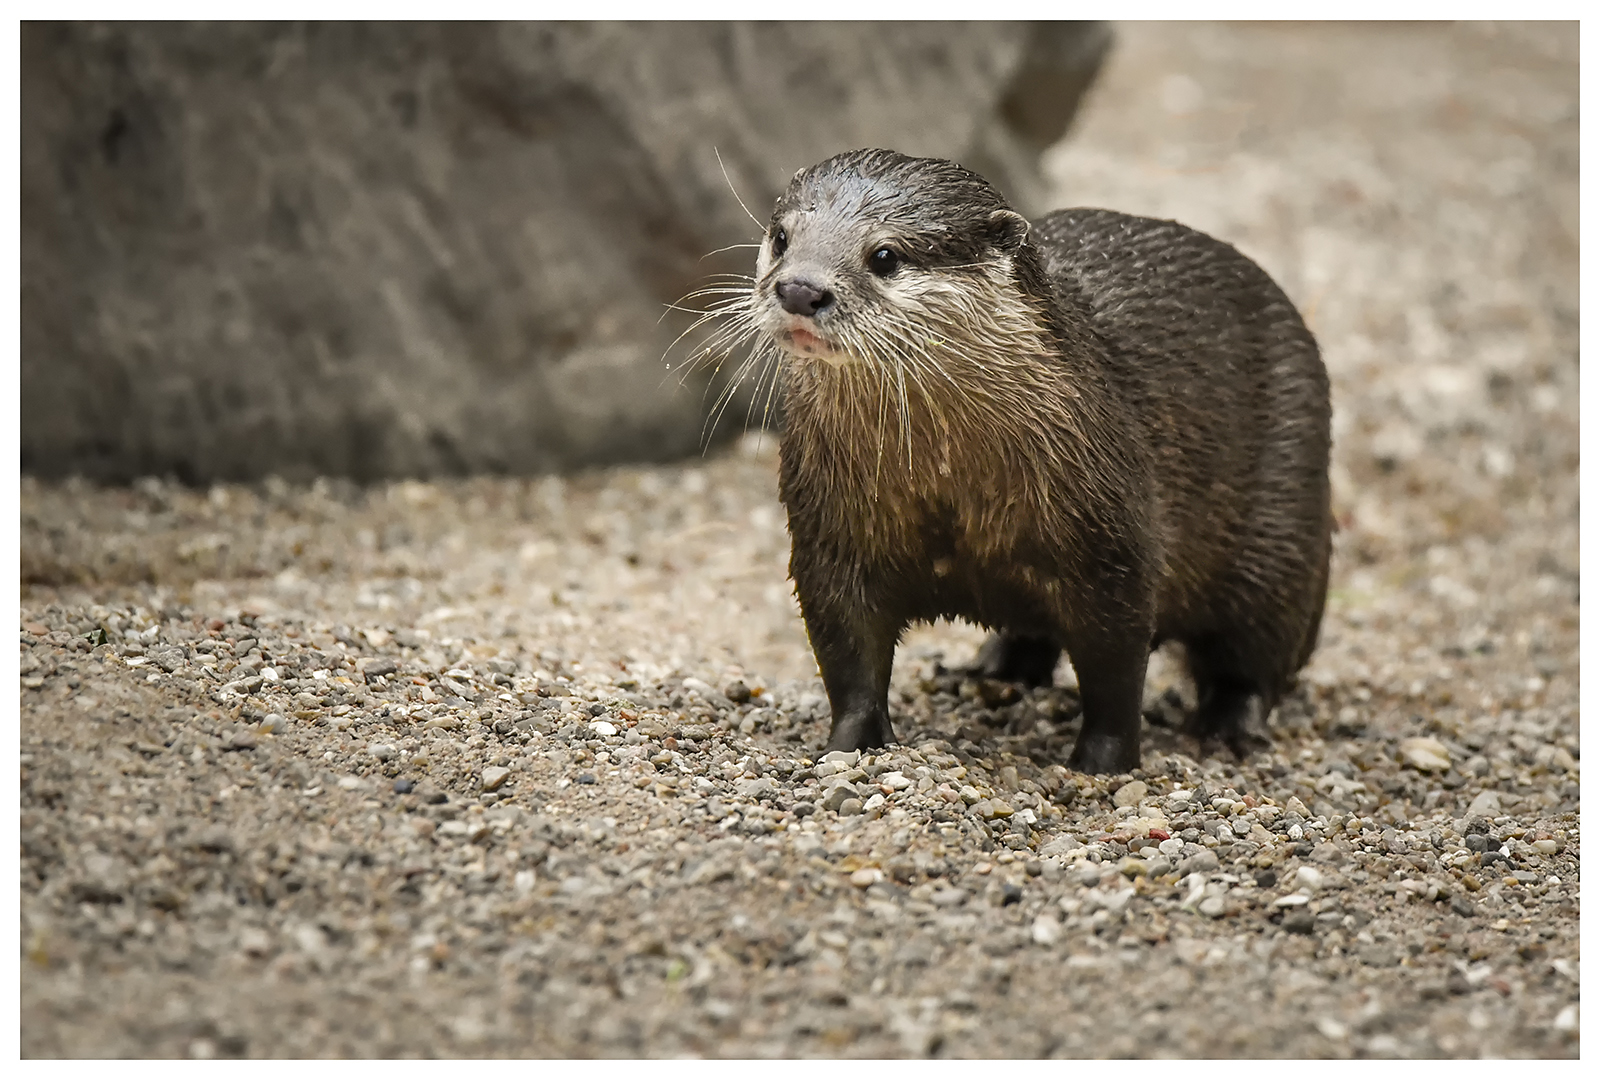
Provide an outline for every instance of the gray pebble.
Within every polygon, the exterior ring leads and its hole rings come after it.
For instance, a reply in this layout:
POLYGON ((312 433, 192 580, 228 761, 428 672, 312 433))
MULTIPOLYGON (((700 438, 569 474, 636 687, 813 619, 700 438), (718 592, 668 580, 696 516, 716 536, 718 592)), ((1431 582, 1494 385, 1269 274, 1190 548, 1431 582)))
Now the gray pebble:
POLYGON ((1283 929, 1290 933, 1308 935, 1314 931, 1316 919, 1312 912, 1306 907, 1299 907, 1293 909, 1285 915, 1281 924, 1283 929))
POLYGON ((855 799, 859 805, 856 789, 852 785, 844 783, 830 789, 818 805, 825 810, 839 811, 841 806, 848 800, 855 799))

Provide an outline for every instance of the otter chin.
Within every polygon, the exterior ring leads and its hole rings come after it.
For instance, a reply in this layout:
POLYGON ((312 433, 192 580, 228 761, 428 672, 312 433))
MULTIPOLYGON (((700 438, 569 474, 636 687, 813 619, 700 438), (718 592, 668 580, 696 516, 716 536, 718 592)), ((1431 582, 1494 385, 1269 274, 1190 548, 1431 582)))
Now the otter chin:
POLYGON ((1045 685, 1064 649, 1078 674, 1083 722, 1068 764, 1088 772, 1125 772, 1140 763, 1141 700, 1149 652, 1166 640, 1182 642, 1200 697, 1186 730, 1244 754, 1261 740, 1267 718, 1314 648, 1326 594, 1330 545, 1328 379, 1315 342, 1291 302, 1260 268, 1226 244, 1178 224, 1093 209, 1062 210, 1028 222, 981 176, 950 162, 861 149, 799 171, 774 207, 749 293, 738 298, 737 328, 755 336, 754 358, 775 359, 785 401, 779 484, 792 539, 790 572, 833 713, 828 749, 867 749, 894 741, 886 697, 896 644, 909 624, 959 616, 996 631, 975 662, 986 676, 1045 685))

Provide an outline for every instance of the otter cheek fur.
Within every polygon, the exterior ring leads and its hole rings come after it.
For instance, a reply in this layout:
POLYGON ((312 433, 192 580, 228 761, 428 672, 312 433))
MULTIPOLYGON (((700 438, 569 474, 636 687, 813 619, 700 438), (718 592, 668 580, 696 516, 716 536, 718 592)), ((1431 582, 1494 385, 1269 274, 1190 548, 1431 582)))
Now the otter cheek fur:
POLYGON ((983 178, 950 162, 864 149, 798 172, 773 211, 746 311, 761 350, 777 349, 785 403, 779 482, 792 540, 790 571, 833 712, 828 749, 866 749, 894 741, 886 700, 896 641, 911 622, 960 616, 997 631, 978 656, 979 669, 989 676, 1045 685, 1064 648, 1078 674, 1084 719, 1069 765, 1087 772, 1122 772, 1138 766, 1142 692, 1149 652, 1168 638, 1183 642, 1200 696, 1187 730, 1245 753, 1314 647, 1326 592, 1330 534, 1328 381, 1315 342, 1290 302, 1264 272, 1229 246, 1180 225, 1097 210, 1060 210, 1029 224, 983 178))

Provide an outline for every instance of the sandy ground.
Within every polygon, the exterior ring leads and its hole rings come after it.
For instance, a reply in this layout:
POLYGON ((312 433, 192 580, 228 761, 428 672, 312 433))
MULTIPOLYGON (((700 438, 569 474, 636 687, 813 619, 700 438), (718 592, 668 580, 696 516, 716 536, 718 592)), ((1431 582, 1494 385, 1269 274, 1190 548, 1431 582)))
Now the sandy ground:
POLYGON ((1026 695, 949 673, 982 639, 973 627, 940 625, 911 633, 897 660, 893 706, 903 746, 858 760, 817 760, 827 713, 785 575, 787 545, 770 436, 701 462, 536 480, 182 489, 152 480, 121 491, 23 481, 21 655, 21 1042, 25 1056, 1513 1056, 1574 1057, 1578 1051, 1577 49, 1575 27, 1130 25, 1076 132, 1046 159, 1060 201, 1175 217, 1233 242, 1278 277, 1318 333, 1335 386, 1337 554, 1321 648, 1273 723, 1274 747, 1242 763, 1185 742, 1166 724, 1185 688, 1174 664, 1155 665, 1142 771, 1092 779, 1061 768, 1077 727, 1071 684, 1026 695))

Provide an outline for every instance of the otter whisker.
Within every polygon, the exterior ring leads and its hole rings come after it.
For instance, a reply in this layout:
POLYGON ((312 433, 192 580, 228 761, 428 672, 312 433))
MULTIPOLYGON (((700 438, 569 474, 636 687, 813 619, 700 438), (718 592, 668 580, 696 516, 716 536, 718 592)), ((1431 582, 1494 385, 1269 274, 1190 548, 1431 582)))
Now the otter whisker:
MULTIPOLYGON (((887 382, 880 377, 876 380, 878 384, 879 396, 877 427, 877 454, 874 468, 873 487, 873 499, 877 499, 885 441, 885 432, 887 425, 887 382)), ((861 354, 864 360, 876 367, 878 363, 869 350, 862 349, 861 354)))
POLYGON ((770 429, 770 415, 774 397, 782 370, 782 354, 776 348, 770 349, 771 360, 769 364, 771 375, 766 402, 764 406, 762 421, 763 430, 770 429))
POLYGON ((756 224, 758 228, 765 232, 765 227, 761 221, 756 218, 743 201, 733 184, 718 150, 714 147, 714 152, 725 180, 731 192, 740 206, 751 220, 756 224))
MULTIPOLYGON (((747 409, 744 426, 744 433, 748 434, 754 406, 761 394, 762 383, 771 375, 771 385, 775 388, 776 382, 778 358, 776 350, 760 349, 751 354, 762 358, 762 368, 757 374, 754 388, 747 409)), ((772 391, 769 389, 761 427, 765 429, 767 416, 772 401, 772 391)))
POLYGON ((906 389, 904 365, 897 359, 894 365, 900 404, 902 439, 906 454, 906 464, 908 477, 914 474, 911 413, 906 389))
POLYGON ((707 253, 701 257, 701 261, 714 255, 740 249, 757 249, 762 245, 758 242, 754 243, 743 243, 728 245, 724 247, 716 249, 707 253))
POLYGON ((737 390, 748 373, 755 354, 750 354, 739 366, 721 389, 702 428, 702 456, 708 451, 711 439, 722 416, 737 390))
POLYGON ((688 327, 678 335, 663 353, 663 362, 684 338, 703 326, 725 316, 732 316, 731 324, 725 324, 716 330, 698 353, 683 365, 692 371, 698 366, 699 359, 719 349, 725 338, 730 344, 745 332, 755 333, 753 322, 746 328, 739 324, 742 313, 737 310, 704 312, 688 327))

